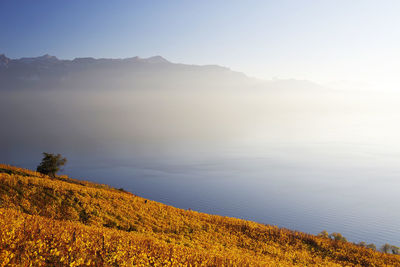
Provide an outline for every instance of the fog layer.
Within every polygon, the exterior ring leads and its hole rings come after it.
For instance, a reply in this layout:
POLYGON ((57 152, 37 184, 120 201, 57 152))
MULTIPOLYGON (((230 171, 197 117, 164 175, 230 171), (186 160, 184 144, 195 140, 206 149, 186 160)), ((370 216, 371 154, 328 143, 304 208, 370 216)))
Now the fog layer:
POLYGON ((109 80, 110 68, 101 73, 75 70, 74 79, 64 79, 64 65, 60 65, 60 70, 50 84, 44 83, 53 63, 27 68, 28 76, 7 76, 8 69, 3 69, 3 76, 12 77, 5 83, 0 82, 0 162, 34 169, 40 161, 42 152, 61 153, 69 160, 63 172, 75 177, 110 184, 149 198, 179 207, 249 219, 313 233, 317 233, 325 229, 331 232, 340 232, 351 240, 395 244, 399 239, 400 217, 398 213, 399 189, 400 121, 399 96, 394 94, 366 93, 352 93, 325 89, 308 82, 296 80, 260 82, 225 69, 205 68, 173 66, 173 76, 163 75, 165 68, 157 64, 158 71, 146 61, 147 71, 141 67, 134 70, 128 65, 133 77, 141 76, 142 82, 138 83, 134 78, 124 79, 130 72, 126 69, 109 80), (34 81, 27 80, 33 70, 38 73, 34 81), (14 79, 22 79, 18 86, 13 87, 14 79))

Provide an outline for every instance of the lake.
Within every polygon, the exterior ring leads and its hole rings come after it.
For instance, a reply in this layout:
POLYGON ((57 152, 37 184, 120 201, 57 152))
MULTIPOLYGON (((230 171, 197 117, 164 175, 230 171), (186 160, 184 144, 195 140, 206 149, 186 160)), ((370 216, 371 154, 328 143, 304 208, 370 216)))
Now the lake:
POLYGON ((67 170, 70 175, 122 188, 138 195, 176 207, 214 214, 241 218, 315 234, 324 230, 342 233, 349 241, 373 243, 379 246, 385 243, 400 245, 400 216, 399 209, 400 167, 398 154, 384 153, 385 149, 376 145, 321 143, 298 144, 290 143, 271 143, 253 147, 249 145, 240 147, 221 148, 207 155, 202 148, 197 155, 180 153, 161 158, 143 158, 137 157, 131 161, 126 159, 105 161, 109 163, 93 162, 91 168, 71 163, 67 170))
POLYGON ((127 190, 143 197, 185 209, 240 218, 316 234, 324 230, 341 233, 352 242, 364 241, 379 246, 386 242, 400 247, 400 141, 400 120, 399 95, 386 95, 378 93, 306 92, 234 91, 132 91, 90 92, 85 91, 4 93, 0 99, 0 118, 5 128, 0 132, 1 162, 34 169, 40 161, 42 152, 61 153, 69 159, 64 172, 71 177, 103 183, 127 190))

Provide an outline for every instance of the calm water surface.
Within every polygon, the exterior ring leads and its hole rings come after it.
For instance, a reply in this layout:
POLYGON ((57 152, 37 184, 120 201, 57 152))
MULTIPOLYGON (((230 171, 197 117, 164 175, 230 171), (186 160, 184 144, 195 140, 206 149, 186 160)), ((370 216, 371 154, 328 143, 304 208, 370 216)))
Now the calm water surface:
POLYGON ((400 125, 400 95, 377 93, 372 94, 328 92, 308 94, 304 92, 274 93, 248 90, 236 91, 134 91, 87 92, 74 90, 70 92, 19 93, 0 96, 0 117, 6 127, 0 134, 0 162, 33 168, 39 163, 41 152, 62 153, 69 161, 64 172, 72 177, 104 183, 130 191, 141 196, 181 208, 251 220, 316 234, 324 230, 341 233, 351 241, 374 243, 379 246, 387 242, 400 247, 400 125))
POLYGON ((70 175, 123 188, 141 196, 181 208, 197 210, 203 212, 241 218, 315 234, 323 230, 330 232, 340 232, 352 242, 364 241, 379 246, 385 243, 400 245, 400 215, 399 211, 400 195, 400 158, 394 151, 378 145, 368 145, 345 143, 313 143, 307 144, 279 143, 238 146, 207 150, 201 149, 195 153, 171 153, 166 157, 134 157, 122 160, 114 159, 107 165, 101 161, 84 162, 86 168, 81 167, 83 163, 71 162, 67 170, 70 175))

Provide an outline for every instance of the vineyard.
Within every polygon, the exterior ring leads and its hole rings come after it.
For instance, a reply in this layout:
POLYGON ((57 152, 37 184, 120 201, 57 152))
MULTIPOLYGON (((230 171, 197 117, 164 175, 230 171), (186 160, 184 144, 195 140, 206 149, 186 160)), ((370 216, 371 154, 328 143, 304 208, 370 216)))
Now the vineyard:
POLYGON ((206 214, 188 210, 183 210, 145 199, 120 189, 116 189, 103 185, 81 181, 62 176, 53 178, 32 171, 0 164, 0 266, 7 266, 90 266, 289 266, 400 266, 400 256, 383 253, 347 242, 339 241, 239 219, 206 214))

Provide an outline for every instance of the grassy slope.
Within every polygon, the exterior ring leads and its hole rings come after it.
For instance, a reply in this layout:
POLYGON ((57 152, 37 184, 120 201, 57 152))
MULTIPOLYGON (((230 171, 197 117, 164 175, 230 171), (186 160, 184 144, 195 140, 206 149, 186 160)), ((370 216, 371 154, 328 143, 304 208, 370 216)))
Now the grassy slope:
POLYGON ((35 262, 39 264, 55 264, 60 262, 74 266, 83 264, 128 266, 135 264, 144 266, 151 265, 155 266, 184 264, 201 265, 272 265, 276 266, 307 265, 331 266, 336 265, 400 266, 400 256, 385 254, 347 243, 238 219, 205 214, 176 208, 152 201, 103 185, 71 179, 66 177, 52 178, 31 171, 0 164, 0 244, 0 262, 19 265, 28 262, 35 262))

